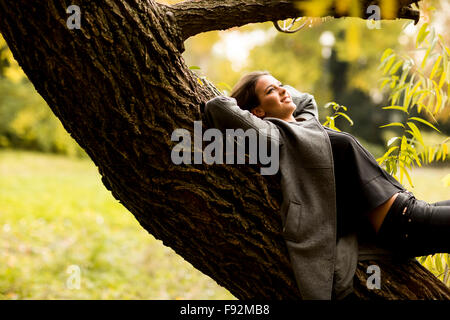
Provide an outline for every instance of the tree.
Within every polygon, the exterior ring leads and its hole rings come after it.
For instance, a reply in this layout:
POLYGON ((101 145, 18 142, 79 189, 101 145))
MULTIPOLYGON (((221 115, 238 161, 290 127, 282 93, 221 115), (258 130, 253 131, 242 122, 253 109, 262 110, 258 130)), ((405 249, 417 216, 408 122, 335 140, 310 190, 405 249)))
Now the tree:
MULTIPOLYGON (((185 64, 181 56, 185 39, 198 33, 258 22, 276 20, 303 15, 293 1, 231 0, 210 0, 188 1, 170 6, 153 1, 125 0, 73 1, 81 10, 81 28, 68 29, 67 21, 76 11, 67 12, 68 2, 61 0, 34 1, 18 0, 14 2, 0 0, 0 30, 21 67, 71 135, 89 155, 98 168, 104 184, 136 218, 146 230, 187 260, 195 267, 215 280, 238 298, 298 299, 298 293, 281 232, 281 223, 278 216, 281 194, 277 176, 261 176, 256 168, 248 166, 206 165, 173 165, 170 155, 174 143, 170 138, 175 128, 185 128, 193 132, 193 121, 201 119, 202 105, 215 94, 185 64)), ((355 284, 358 296, 388 298, 450 298, 450 292, 441 282, 416 263, 399 264, 377 261, 389 281, 382 293, 368 290, 366 286, 366 269, 371 261, 359 264, 355 284)), ((400 0, 396 16, 418 19, 418 12, 407 6, 416 0, 400 0)), ((328 14, 338 17, 344 14, 331 10, 328 14)), ((360 0, 362 7, 369 1, 360 0)))

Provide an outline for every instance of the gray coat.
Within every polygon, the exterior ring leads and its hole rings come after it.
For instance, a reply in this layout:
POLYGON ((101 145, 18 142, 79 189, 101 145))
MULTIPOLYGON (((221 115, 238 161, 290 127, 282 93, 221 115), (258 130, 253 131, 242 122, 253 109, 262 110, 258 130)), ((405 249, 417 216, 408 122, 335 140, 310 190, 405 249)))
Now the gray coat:
MULTIPOLYGON (((205 109, 206 120, 210 126, 223 130, 227 128, 257 129, 273 129, 268 131, 268 137, 279 144, 281 183, 283 201, 281 207, 281 215, 284 237, 297 283, 302 299, 330 299, 334 296, 338 299, 342 298, 353 291, 353 281, 358 259, 358 241, 356 233, 337 239, 336 230, 336 198, 333 159, 330 141, 327 134, 318 120, 318 112, 316 103, 312 95, 300 92, 290 86, 286 86, 297 108, 294 113, 297 123, 290 123, 277 118, 267 117, 260 119, 249 112, 238 107, 235 98, 219 96, 207 102, 205 109)), ((377 248, 372 244, 360 244, 360 260, 382 256, 390 253, 377 248)))

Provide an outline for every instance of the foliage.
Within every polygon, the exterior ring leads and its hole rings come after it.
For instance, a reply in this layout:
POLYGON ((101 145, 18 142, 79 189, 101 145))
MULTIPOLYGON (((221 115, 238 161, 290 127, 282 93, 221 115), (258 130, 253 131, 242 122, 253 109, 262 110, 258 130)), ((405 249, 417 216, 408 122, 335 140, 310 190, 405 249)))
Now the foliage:
POLYGON ((36 91, 14 58, 5 41, 0 34, 0 147, 30 149, 65 154, 73 156, 87 156, 81 148, 70 136, 42 98, 36 91))
POLYGON ((416 51, 426 51, 420 63, 416 63, 412 57, 405 54, 401 55, 389 48, 385 50, 381 58, 380 68, 384 76, 381 85, 382 89, 388 85, 390 89, 390 105, 382 108, 386 110, 401 111, 404 120, 389 123, 380 127, 401 127, 399 134, 389 139, 387 145, 390 149, 378 160, 380 164, 385 166, 387 171, 401 181, 405 175, 412 187, 413 185, 409 172, 415 165, 420 166, 424 163, 430 163, 434 161, 445 160, 448 154, 448 143, 450 138, 445 138, 440 144, 427 146, 417 125, 425 125, 439 132, 436 127, 437 123, 436 116, 448 103, 448 95, 450 91, 450 64, 448 60, 450 56, 450 51, 441 40, 440 36, 435 33, 434 29, 426 23, 419 30, 416 40, 416 51), (416 111, 419 116, 414 116, 413 111, 416 111), (443 89, 446 84, 448 93, 443 89), (427 66, 432 65, 431 71, 427 66), (429 123, 429 119, 436 124, 429 123), (435 45, 439 44, 440 49, 435 45))
POLYGON ((449 268, 450 262, 450 257, 448 253, 437 254, 428 256, 418 257, 417 260, 448 286, 450 287, 450 272, 449 268))
POLYGON ((22 70, 14 58, 5 41, 0 33, 0 79, 3 77, 10 79, 12 82, 17 83, 26 78, 26 77, 22 70))
MULTIPOLYGON (((377 159, 381 165, 385 166, 386 170, 402 182, 405 175, 412 187, 413 183, 409 172, 416 164, 420 167, 424 163, 430 163, 434 161, 445 160, 448 154, 448 145, 450 138, 446 138, 440 143, 436 145, 427 145, 417 124, 425 125, 439 132, 436 117, 448 105, 448 96, 450 92, 450 51, 442 39, 428 23, 424 23, 417 34, 415 45, 415 52, 425 52, 418 63, 410 55, 400 54, 389 48, 385 50, 381 58, 380 68, 384 76, 381 80, 381 88, 387 86, 390 90, 390 105, 382 108, 391 111, 400 111, 403 116, 403 121, 392 122, 380 127, 394 127, 401 128, 401 131, 387 142, 388 149, 383 156, 377 159), (420 116, 414 116, 414 110, 420 116), (434 124, 430 123, 430 119, 434 124)), ((431 256, 418 257, 418 261, 450 287, 450 258, 448 252, 431 256)), ((445 182, 449 175, 441 180, 445 182)))
POLYGON ((35 90, 30 82, 25 79, 17 83, 15 83, 6 78, 0 78, 0 147, 29 149, 65 154, 72 156, 87 156, 81 148, 70 136, 42 98, 35 90))
POLYGON ((347 107, 340 105, 335 102, 329 102, 323 107, 328 108, 331 106, 334 111, 334 113, 330 116, 326 116, 327 120, 323 123, 323 125, 328 127, 337 131, 342 131, 336 127, 335 124, 335 120, 340 116, 346 119, 350 124, 350 125, 354 125, 352 120, 348 115, 343 112, 344 111, 348 111, 347 110, 347 107), (343 111, 341 111, 340 112, 341 108, 343 111))

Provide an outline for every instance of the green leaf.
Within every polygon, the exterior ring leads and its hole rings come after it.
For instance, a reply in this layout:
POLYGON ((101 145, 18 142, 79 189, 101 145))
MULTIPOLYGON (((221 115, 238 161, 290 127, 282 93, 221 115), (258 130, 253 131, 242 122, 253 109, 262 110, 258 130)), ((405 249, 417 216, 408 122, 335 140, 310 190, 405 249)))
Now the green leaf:
POLYGON ((437 38, 434 38, 430 46, 428 47, 424 57, 422 61, 421 67, 423 70, 426 64, 426 60, 427 62, 428 57, 432 51, 433 51, 435 46, 437 42, 437 38))
POLYGON ((436 254, 434 257, 436 268, 438 272, 439 273, 443 273, 444 269, 442 263, 442 262, 440 254, 436 254))
POLYGON ((416 47, 417 47, 422 43, 425 38, 429 33, 429 31, 427 31, 428 25, 428 23, 424 23, 420 29, 417 36, 416 41, 416 47))
POLYGON ((439 56, 435 63, 429 77, 431 80, 434 76, 439 67, 440 63, 442 59, 442 56, 439 56))
POLYGON ((188 68, 192 70, 201 69, 200 67, 196 66, 191 66, 188 68))
POLYGON ((353 123, 353 122, 349 116, 344 113, 340 112, 338 112, 335 114, 341 115, 346 118, 349 122, 352 127, 353 123))
POLYGON ((403 153, 406 149, 407 145, 407 141, 406 136, 402 136, 401 146, 400 148, 400 152, 403 153))
POLYGON ((383 54, 380 60, 382 62, 394 51, 390 48, 387 48, 383 53, 383 54))
POLYGON ((329 108, 331 106, 333 107, 338 104, 335 102, 329 102, 324 105, 325 108, 329 108))
POLYGON ((407 62, 403 65, 402 70, 402 76, 401 74, 399 84, 400 86, 404 84, 407 76, 411 68, 411 63, 407 62))
POLYGON ((389 74, 391 75, 395 73, 399 68, 399 67, 403 65, 404 61, 402 60, 398 60, 400 61, 397 61, 395 65, 392 68, 389 74))
POLYGON ((387 125, 380 126, 380 128, 388 127, 393 126, 399 126, 404 128, 404 125, 403 124, 398 122, 394 122, 394 123, 387 124, 387 125))
POLYGON ((419 80, 414 86, 410 93, 410 95, 413 95, 417 90, 422 83, 422 80, 419 80))
POLYGON ((431 146, 427 147, 429 148, 429 162, 433 162, 435 154, 435 151, 433 147, 431 146))
POLYGON ((442 153, 442 147, 441 145, 438 149, 436 157, 436 161, 439 161, 441 159, 443 151, 442 153))
POLYGON ((388 106, 386 107, 382 107, 382 109, 393 109, 402 111, 406 113, 407 113, 406 108, 402 106, 388 106))
POLYGON ((446 72, 442 72, 439 82, 438 89, 441 89, 446 79, 446 72))
POLYGON ((387 158, 387 155, 388 157, 391 153, 397 149, 398 149, 398 146, 393 146, 395 147, 391 147, 383 156, 387 158))
POLYGON ((392 66, 395 61, 396 57, 394 53, 389 59, 386 64, 383 70, 383 75, 387 73, 392 66))
POLYGON ((384 77, 380 80, 383 80, 380 86, 380 89, 383 89, 385 85, 391 81, 391 78, 387 77, 384 77))
POLYGON ((419 141, 422 146, 425 146, 422 136, 419 129, 418 128, 415 124, 411 122, 407 122, 407 125, 411 128, 413 133, 412 135, 419 141))
POLYGON ((437 129, 437 128, 427 121, 423 119, 416 117, 411 117, 407 120, 413 120, 421 122, 429 126, 439 132, 441 131, 437 129))
POLYGON ((413 185, 412 180, 408 172, 404 167, 400 167, 400 171, 404 173, 403 174, 407 177, 408 181, 412 188, 413 186, 414 188, 414 183, 413 185))

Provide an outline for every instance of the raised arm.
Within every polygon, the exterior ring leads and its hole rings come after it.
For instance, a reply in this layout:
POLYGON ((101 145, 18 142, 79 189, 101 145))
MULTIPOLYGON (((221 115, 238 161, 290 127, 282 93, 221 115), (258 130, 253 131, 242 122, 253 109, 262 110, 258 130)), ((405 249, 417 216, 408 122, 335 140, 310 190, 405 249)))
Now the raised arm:
POLYGON ((241 128, 245 131, 248 129, 255 129, 258 134, 262 134, 275 141, 280 143, 280 134, 278 128, 272 123, 268 121, 260 119, 247 110, 244 110, 239 107, 235 98, 223 96, 218 96, 208 101, 205 106, 205 116, 209 126, 216 128, 222 131, 226 129, 237 129, 241 128))
POLYGON ((309 117, 314 116, 318 120, 318 110, 317 105, 314 98, 311 94, 305 93, 300 92, 294 88, 288 85, 283 85, 289 92, 291 96, 294 103, 297 107, 293 114, 294 118, 300 117, 308 119, 309 117))

